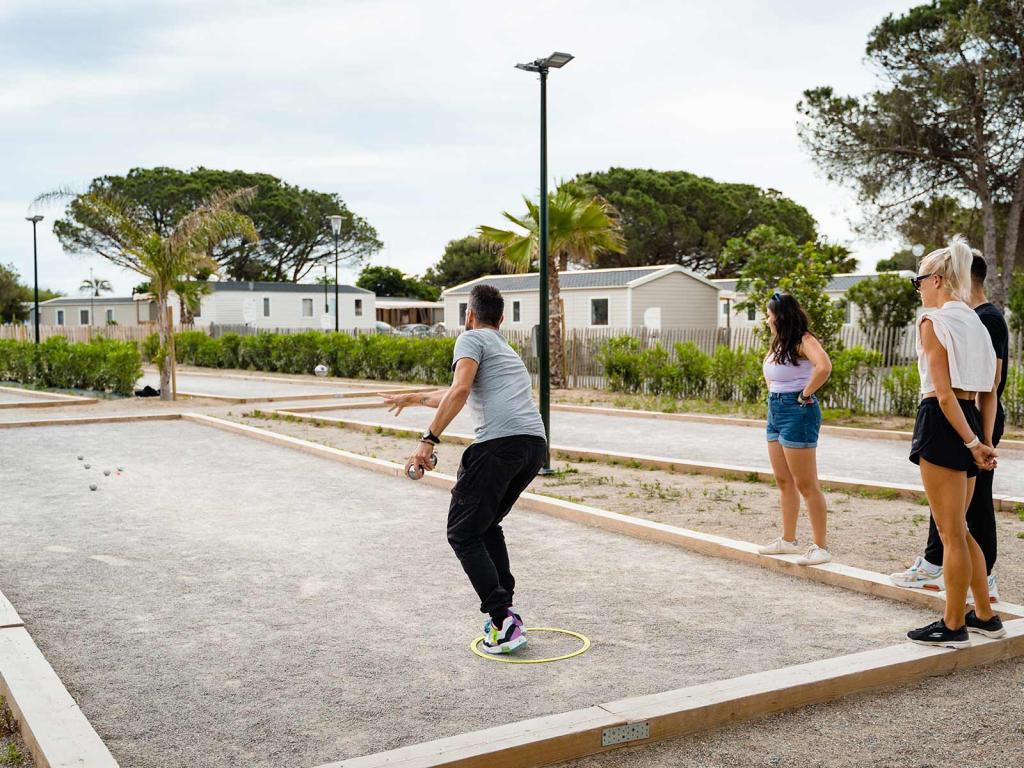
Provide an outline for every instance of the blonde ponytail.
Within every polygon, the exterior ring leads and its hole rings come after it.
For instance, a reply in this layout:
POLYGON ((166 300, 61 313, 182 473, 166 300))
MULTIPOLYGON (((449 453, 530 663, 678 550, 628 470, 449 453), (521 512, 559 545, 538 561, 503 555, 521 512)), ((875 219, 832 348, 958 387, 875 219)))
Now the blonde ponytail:
POLYGON ((935 274, 941 276, 947 285, 953 299, 967 302, 971 289, 971 269, 974 253, 964 235, 956 235, 949 242, 947 247, 938 249, 926 255, 922 260, 920 271, 927 274, 935 274))

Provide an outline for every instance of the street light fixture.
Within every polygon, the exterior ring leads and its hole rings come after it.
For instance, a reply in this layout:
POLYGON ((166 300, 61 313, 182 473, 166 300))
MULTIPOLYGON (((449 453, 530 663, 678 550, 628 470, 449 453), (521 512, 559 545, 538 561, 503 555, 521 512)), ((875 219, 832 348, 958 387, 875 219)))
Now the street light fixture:
MULTIPOLYGON (((570 53, 554 52, 550 56, 528 63, 515 65, 517 69, 538 73, 540 77, 540 164, 539 251, 540 329, 538 341, 538 366, 540 410, 549 446, 550 442, 550 365, 549 342, 548 235, 547 151, 546 81, 550 68, 562 68, 574 58, 570 53)), ((541 474, 552 474, 549 449, 541 474)))
POLYGON ((338 273, 339 251, 339 240, 344 216, 337 214, 329 216, 330 223, 334 238, 335 292, 335 332, 339 331, 339 319, 340 315, 339 306, 339 292, 338 273))
POLYGON ((37 214, 25 219, 33 224, 33 255, 34 277, 34 337, 36 346, 40 343, 39 293, 38 276, 38 259, 37 246, 36 225, 45 217, 37 214))

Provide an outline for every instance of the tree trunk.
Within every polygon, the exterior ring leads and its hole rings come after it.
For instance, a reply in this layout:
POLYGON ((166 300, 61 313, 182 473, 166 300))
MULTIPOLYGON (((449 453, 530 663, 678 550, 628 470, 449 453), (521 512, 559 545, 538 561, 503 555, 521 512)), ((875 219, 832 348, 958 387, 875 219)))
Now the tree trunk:
POLYGON ((172 401, 171 378, 171 351, 170 336, 174 329, 168 327, 168 297, 166 291, 157 294, 157 319, 160 348, 164 352, 160 367, 160 400, 172 401))
POLYGON ((1021 220, 1024 215, 1024 165, 1019 170, 1016 185, 1009 210, 1004 240, 1002 272, 998 277, 998 284, 1003 300, 996 303, 1001 309, 1005 309, 1005 303, 1013 277, 1016 253, 1019 241, 1021 220))
POLYGON ((549 361, 550 379, 552 388, 565 388, 565 382, 563 372, 563 356, 562 329, 563 324, 562 305, 560 298, 558 260, 554 255, 549 254, 548 261, 549 315, 549 361))
MULTIPOLYGON (((979 196, 982 208, 983 234, 983 253, 990 275, 998 276, 999 261, 997 239, 997 227, 994 204, 988 192, 987 186, 983 186, 979 196)), ((992 302, 1001 308, 1005 306, 1007 296, 1003 281, 997 278, 992 284, 993 289, 989 297, 992 302)))

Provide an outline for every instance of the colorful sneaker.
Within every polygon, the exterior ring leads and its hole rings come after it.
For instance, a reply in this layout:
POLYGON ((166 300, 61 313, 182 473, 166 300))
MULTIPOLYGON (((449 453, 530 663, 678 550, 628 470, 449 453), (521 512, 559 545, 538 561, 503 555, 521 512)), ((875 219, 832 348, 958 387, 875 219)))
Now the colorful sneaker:
POLYGON ((801 554, 802 550, 797 541, 788 541, 781 537, 779 537, 766 545, 758 547, 759 554, 766 555, 801 554))
MULTIPOLYGON (((520 628, 525 632, 524 624, 521 615, 516 612, 513 606, 509 606, 507 610, 520 628)), ((485 622, 483 630, 486 636, 491 630, 492 621, 489 617, 485 622)))
POLYGON ((943 574, 941 565, 936 569, 922 557, 918 556, 913 565, 905 571, 891 574, 890 579, 897 586, 906 588, 923 589, 934 591, 944 591, 944 585, 943 574))
MULTIPOLYGON (((997 603, 1000 601, 998 591, 998 586, 995 574, 993 573, 988 576, 988 588, 990 600, 991 603, 997 603)), ((974 603, 973 591, 970 587, 968 588, 967 601, 970 603, 974 603)))
POLYGON ((1000 638, 1006 636, 1006 631, 998 615, 994 615, 990 620, 984 621, 978 618, 974 610, 970 610, 965 617, 965 625, 968 632, 973 632, 991 638, 1000 638))
POLYGON ((511 614, 504 621, 500 629, 491 625, 489 632, 485 634, 482 644, 483 650, 490 654, 498 654, 511 653, 527 645, 527 636, 511 614))
POLYGON ((907 636, 910 641, 922 645, 957 649, 970 647, 970 639, 966 626, 956 630, 952 630, 947 627, 942 619, 931 624, 908 632, 907 636))
POLYGON ((829 552, 825 549, 813 543, 808 549, 805 554, 796 559, 796 564, 803 566, 819 565, 830 562, 832 558, 829 552))

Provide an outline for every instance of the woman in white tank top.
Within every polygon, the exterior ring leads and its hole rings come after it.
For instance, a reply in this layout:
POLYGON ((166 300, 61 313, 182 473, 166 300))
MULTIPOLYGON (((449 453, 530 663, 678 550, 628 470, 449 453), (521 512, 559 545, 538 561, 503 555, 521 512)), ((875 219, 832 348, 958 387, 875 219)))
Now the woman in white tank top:
POLYGON ((929 253, 922 261, 914 281, 925 309, 918 321, 918 351, 922 398, 915 423, 910 459, 920 466, 922 481, 944 547, 943 568, 947 602, 942 620, 909 632, 907 638, 916 643, 940 647, 959 648, 970 645, 969 631, 996 638, 1006 633, 999 618, 991 610, 984 554, 967 529, 966 516, 978 469, 995 469, 996 451, 979 437, 991 435, 996 413, 996 357, 989 334, 975 312, 963 301, 970 289, 970 268, 974 253, 964 239, 957 237, 947 247, 929 253), (968 585, 972 590, 976 608, 966 611, 968 585))

